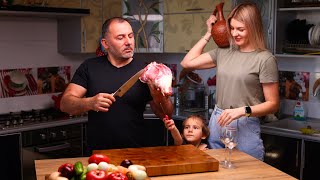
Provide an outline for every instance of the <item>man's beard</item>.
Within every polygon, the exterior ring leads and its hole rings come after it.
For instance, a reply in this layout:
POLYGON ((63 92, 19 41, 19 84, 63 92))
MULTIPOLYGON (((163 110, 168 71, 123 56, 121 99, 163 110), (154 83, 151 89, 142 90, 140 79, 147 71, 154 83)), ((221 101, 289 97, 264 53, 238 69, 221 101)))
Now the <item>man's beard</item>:
POLYGON ((118 59, 124 60, 124 61, 129 59, 133 57, 134 53, 133 48, 130 47, 131 50, 133 50, 129 53, 122 54, 121 52, 117 51, 112 47, 110 49, 109 47, 108 53, 115 55, 117 55, 115 56, 119 58, 118 59))

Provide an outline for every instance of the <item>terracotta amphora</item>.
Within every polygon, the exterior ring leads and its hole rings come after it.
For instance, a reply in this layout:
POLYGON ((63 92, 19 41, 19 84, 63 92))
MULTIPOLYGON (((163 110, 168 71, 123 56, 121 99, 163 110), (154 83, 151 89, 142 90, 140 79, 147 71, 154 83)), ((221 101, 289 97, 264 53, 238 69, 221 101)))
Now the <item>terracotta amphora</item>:
POLYGON ((219 4, 218 4, 213 12, 213 16, 214 14, 217 18, 217 20, 212 26, 211 35, 216 44, 221 48, 229 47, 228 32, 227 28, 226 21, 224 18, 223 11, 223 7, 224 3, 223 2, 219 4), (218 14, 218 15, 215 14, 219 13, 218 14))

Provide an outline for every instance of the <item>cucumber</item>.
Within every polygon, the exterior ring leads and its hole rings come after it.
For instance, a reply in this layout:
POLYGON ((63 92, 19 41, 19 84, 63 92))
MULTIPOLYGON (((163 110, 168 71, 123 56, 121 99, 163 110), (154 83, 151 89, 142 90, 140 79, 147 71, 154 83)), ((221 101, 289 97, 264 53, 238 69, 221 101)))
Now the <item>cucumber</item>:
POLYGON ((75 163, 74 166, 74 170, 76 175, 78 176, 82 174, 84 170, 84 168, 82 162, 79 161, 75 163))

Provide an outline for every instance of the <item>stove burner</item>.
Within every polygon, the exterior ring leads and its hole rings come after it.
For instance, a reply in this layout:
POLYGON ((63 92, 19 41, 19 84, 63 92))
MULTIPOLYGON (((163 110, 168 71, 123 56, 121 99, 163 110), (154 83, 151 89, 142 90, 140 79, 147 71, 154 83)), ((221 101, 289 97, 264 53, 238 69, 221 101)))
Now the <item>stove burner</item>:
POLYGON ((45 109, 37 110, 33 109, 29 111, 13 112, 12 112, 5 114, 0 114, 0 130, 3 129, 8 129, 6 128, 21 126, 33 124, 50 121, 62 119, 68 119, 69 115, 58 110, 53 108, 49 108, 51 109, 45 109))

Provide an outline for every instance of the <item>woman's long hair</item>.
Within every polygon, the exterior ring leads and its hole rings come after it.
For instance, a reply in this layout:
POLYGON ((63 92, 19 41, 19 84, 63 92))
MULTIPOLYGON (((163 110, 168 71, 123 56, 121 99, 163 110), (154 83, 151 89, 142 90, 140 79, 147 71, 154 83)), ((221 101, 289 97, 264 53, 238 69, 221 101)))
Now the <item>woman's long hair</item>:
POLYGON ((234 19, 240 22, 244 23, 244 24, 248 31, 249 37, 249 43, 250 43, 258 50, 266 50, 266 46, 265 41, 263 30, 263 25, 261 15, 259 10, 255 4, 251 3, 243 3, 238 5, 232 10, 227 19, 227 25, 228 31, 230 38, 231 45, 235 46, 234 39, 232 38, 230 25, 231 19, 234 19))

